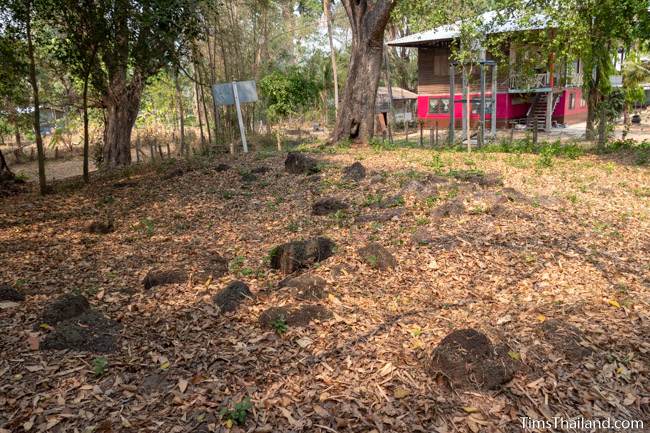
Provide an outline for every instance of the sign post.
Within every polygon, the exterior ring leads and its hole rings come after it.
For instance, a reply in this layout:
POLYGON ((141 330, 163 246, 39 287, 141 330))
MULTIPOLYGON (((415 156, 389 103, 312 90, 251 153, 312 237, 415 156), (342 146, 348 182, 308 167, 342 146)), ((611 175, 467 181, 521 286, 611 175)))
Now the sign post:
MULTIPOLYGON (((234 81, 231 83, 217 84, 212 87, 213 94, 216 105, 235 105, 237 111, 238 121, 244 153, 248 153, 248 147, 245 132, 244 124, 241 109, 241 103, 247 103, 254 102, 258 100, 255 81, 248 81, 238 82, 234 81)), ((231 151, 235 150, 231 145, 231 151)))
POLYGON ((235 102, 238 118, 238 120, 244 153, 248 153, 248 148, 246 138, 244 125, 241 110, 240 101, 238 93, 237 84, 236 82, 232 82, 232 86, 235 102))

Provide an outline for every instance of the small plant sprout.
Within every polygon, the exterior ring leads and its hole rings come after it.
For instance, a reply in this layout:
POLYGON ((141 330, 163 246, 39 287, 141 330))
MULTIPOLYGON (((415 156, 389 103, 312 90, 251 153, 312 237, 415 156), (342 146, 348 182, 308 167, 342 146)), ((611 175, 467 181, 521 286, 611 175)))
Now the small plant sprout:
POLYGON ((343 210, 337 210, 334 214, 334 219, 337 225, 340 227, 344 226, 346 218, 347 218, 347 213, 343 210))
POLYGON ((273 321, 271 325, 272 327, 278 335, 282 335, 288 331, 288 326, 286 321, 284 317, 278 317, 273 321))
POLYGON ((437 153, 433 156, 432 160, 429 165, 433 170, 436 173, 441 173, 445 166, 445 165, 442 160, 442 159, 438 153, 437 153))
POLYGON ((220 411, 220 415, 224 422, 227 428, 232 428, 233 424, 244 425, 246 421, 249 412, 253 406, 250 400, 250 397, 246 397, 239 402, 235 404, 232 410, 227 407, 222 408, 220 411))
POLYGON ((92 363, 93 369, 94 374, 97 376, 103 376, 106 372, 108 365, 108 361, 106 357, 102 356, 93 359, 92 363))
POLYGON ((422 335, 423 331, 421 327, 417 325, 416 325, 411 329, 410 333, 412 337, 417 338, 421 335, 422 335))
POLYGON ((152 219, 148 218, 143 218, 140 222, 140 227, 144 230, 145 234, 149 237, 153 236, 155 227, 154 221, 152 219))
POLYGON ((370 194, 366 196, 366 197, 363 204, 364 207, 377 206, 381 204, 383 200, 383 196, 380 194, 370 194))
POLYGON ((228 265, 229 271, 234 274, 239 274, 237 273, 241 272, 244 267, 245 261, 245 257, 241 256, 237 256, 231 260, 228 265))
POLYGON ((435 206, 439 199, 435 196, 430 196, 425 199, 425 205, 429 208, 431 208, 435 206))

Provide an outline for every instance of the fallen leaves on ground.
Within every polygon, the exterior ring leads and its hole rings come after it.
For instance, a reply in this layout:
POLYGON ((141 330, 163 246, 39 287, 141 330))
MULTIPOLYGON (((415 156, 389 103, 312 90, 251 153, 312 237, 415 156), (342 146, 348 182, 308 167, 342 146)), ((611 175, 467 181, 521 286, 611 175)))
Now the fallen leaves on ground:
POLYGON ((283 155, 254 154, 194 164, 180 176, 167 180, 153 169, 135 170, 128 188, 112 188, 115 179, 98 179, 90 185, 43 198, 27 194, 2 200, 0 223, 0 277, 26 293, 27 301, 0 307, 3 334, 0 361, 0 431, 189 432, 227 431, 391 432, 516 431, 521 416, 650 419, 649 370, 650 205, 647 197, 634 193, 650 183, 648 168, 587 156, 572 160, 556 159, 552 167, 538 168, 533 155, 437 153, 418 149, 383 151, 363 149, 313 155, 323 168, 320 180, 284 172, 283 155), (309 270, 328 281, 326 304, 334 318, 280 334, 261 327, 257 318, 267 308, 298 303, 287 288, 276 288, 283 276, 268 267, 268 254, 275 245, 322 235, 336 242, 336 254, 309 270), (476 328, 509 347, 508 355, 524 366, 501 391, 450 390, 446 381, 427 372, 427 356, 446 334, 460 328, 476 328), (39 350, 40 335, 51 332, 36 321, 45 305, 61 294, 73 292, 87 295, 94 309, 121 324, 117 352, 108 355, 104 373, 93 373, 94 353, 39 350), (213 296, 235 278, 247 282, 256 296, 225 315, 212 304, 213 296), (484 186, 447 175, 455 169, 500 173, 506 186, 520 192, 527 199, 502 199, 501 185, 484 186), (397 268, 380 272, 361 260, 356 250, 370 242, 379 243, 396 257, 397 268), (143 289, 142 280, 152 268, 187 269, 189 281, 143 289), (449 181, 436 186, 436 197, 397 196, 408 183, 442 175, 449 181), (196 280, 200 264, 215 253, 230 261, 226 276, 196 280), (321 197, 335 197, 351 205, 329 216, 313 216, 311 204, 321 197), (219 417, 222 408, 233 408, 247 396, 253 404, 242 427, 219 417), (353 218, 370 213, 389 197, 388 205, 406 209, 380 221, 355 223, 353 218), (580 331, 565 345, 540 327, 554 320, 580 331), (116 230, 103 236, 86 232, 87 223, 111 212, 116 230), (357 160, 369 171, 365 180, 353 183, 343 178, 342 169, 357 160), (438 217, 435 208, 454 199, 459 213, 438 217), (410 236, 423 226, 431 236, 426 245, 415 244, 410 236), (240 175, 262 166, 271 168, 249 183, 240 175), (579 347, 589 355, 577 362, 566 352, 579 347), (233 169, 219 172, 213 168, 226 161, 233 169))

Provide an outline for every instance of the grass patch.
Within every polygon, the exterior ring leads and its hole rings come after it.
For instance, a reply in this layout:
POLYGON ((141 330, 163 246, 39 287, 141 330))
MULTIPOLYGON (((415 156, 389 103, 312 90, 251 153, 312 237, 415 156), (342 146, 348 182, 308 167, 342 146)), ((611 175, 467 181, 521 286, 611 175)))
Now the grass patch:
POLYGON ((608 143, 606 147, 602 151, 602 153, 612 153, 621 151, 626 152, 632 152, 634 156, 634 162, 638 165, 646 165, 650 163, 650 141, 645 140, 640 142, 630 139, 624 140, 615 140, 608 143))
POLYGON ((503 139, 501 142, 485 146, 477 150, 477 152, 488 153, 498 152, 499 153, 510 153, 521 154, 525 153, 536 154, 543 154, 558 157, 564 157, 570 159, 575 159, 584 154, 584 150, 573 142, 567 143, 563 143, 559 140, 552 142, 539 142, 536 144, 529 138, 511 141, 503 139))

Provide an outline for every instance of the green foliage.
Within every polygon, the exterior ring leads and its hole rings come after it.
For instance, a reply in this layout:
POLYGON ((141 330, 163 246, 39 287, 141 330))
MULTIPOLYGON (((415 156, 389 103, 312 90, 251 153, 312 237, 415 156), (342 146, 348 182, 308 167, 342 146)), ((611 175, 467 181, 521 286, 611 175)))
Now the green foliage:
POLYGON ((288 325, 284 317, 278 317, 273 321, 271 325, 274 330, 278 335, 282 335, 288 331, 288 325))
POLYGON ((432 158, 431 163, 430 161, 429 165, 433 170, 436 173, 441 173, 445 165, 441 158, 440 153, 435 153, 432 158))
POLYGON ((348 215, 344 210, 337 210, 333 215, 334 220, 336 224, 340 227, 343 227, 347 221, 348 215))
POLYGON ((552 167, 553 165, 553 154, 550 148, 544 148, 540 154, 539 158, 537 162, 537 166, 540 168, 547 167, 552 167))
POLYGON ((609 142, 605 148, 601 150, 606 153, 610 153, 620 151, 629 152, 634 153, 635 163, 639 165, 644 165, 650 163, 650 141, 635 142, 635 140, 627 139, 617 140, 609 142))
POLYGON ((523 139, 521 140, 514 140, 511 142, 504 140, 498 143, 485 146, 477 150, 478 152, 487 153, 493 152, 521 154, 525 153, 540 154, 548 154, 554 156, 562 156, 570 159, 574 159, 584 154, 584 151, 577 144, 572 142, 568 143, 563 143, 558 140, 554 142, 540 142, 536 144, 530 139, 523 139))
POLYGON ((243 425, 247 418, 249 412, 253 406, 250 400, 250 397, 245 397, 244 399, 234 405, 234 407, 232 410, 226 407, 222 408, 220 412, 221 418, 227 421, 233 422, 239 425, 243 425))
POLYGON ((383 200, 383 196, 380 192, 375 194, 371 193, 372 194, 368 194, 364 200, 363 204, 362 204, 364 207, 377 206, 381 204, 383 200))
POLYGON ((377 267, 379 258, 375 255, 370 255, 366 258, 371 267, 377 267))
POLYGON ((615 122, 622 113, 626 104, 626 95, 622 89, 614 89, 607 94, 597 107, 599 111, 603 110, 606 116, 606 119, 613 128, 613 122, 615 122))
POLYGON ((296 114, 307 108, 316 101, 319 95, 320 88, 316 80, 303 69, 297 67, 293 67, 284 72, 276 71, 264 77, 259 84, 263 99, 267 108, 267 113, 270 119, 277 121, 296 114))
POLYGON ((93 359, 92 363, 93 369, 93 371, 96 376, 100 376, 104 375, 107 369, 108 365, 108 361, 106 357, 101 356, 93 359))
POLYGON ((155 228, 155 225, 153 220, 149 218, 144 218, 140 220, 140 226, 147 236, 149 237, 153 236, 155 228))
POLYGON ((245 257, 243 256, 237 256, 229 262, 228 266, 229 272, 234 273, 232 274, 237 274, 241 272, 244 266, 245 262, 245 257))
POLYGON ((428 208, 432 208, 436 205, 439 200, 439 198, 435 196, 430 196, 425 199, 425 204, 428 208))

